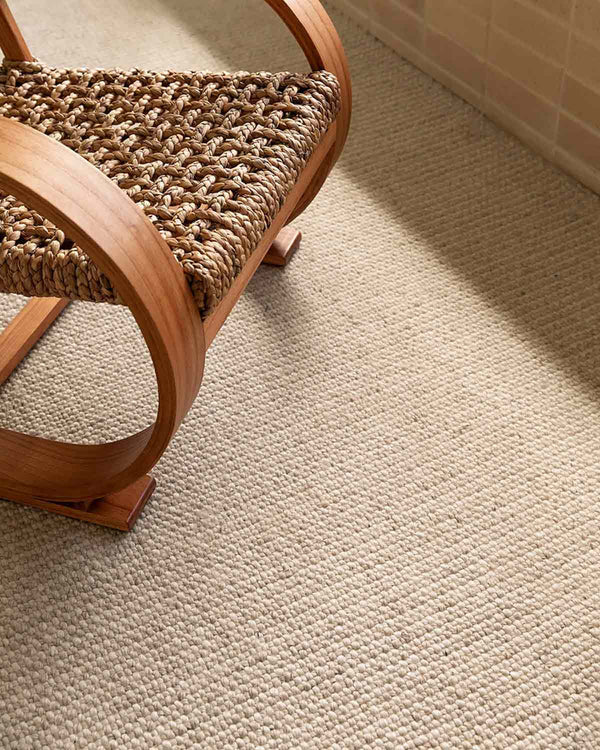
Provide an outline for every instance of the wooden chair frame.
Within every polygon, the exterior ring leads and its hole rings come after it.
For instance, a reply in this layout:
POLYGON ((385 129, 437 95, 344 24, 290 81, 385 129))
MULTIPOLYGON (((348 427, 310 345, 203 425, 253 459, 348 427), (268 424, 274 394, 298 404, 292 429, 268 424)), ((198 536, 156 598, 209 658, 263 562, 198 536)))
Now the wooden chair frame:
MULTIPOLYGON (((284 226, 303 211, 319 190, 343 148, 349 126, 351 107, 351 86, 346 58, 335 28, 318 0, 266 0, 287 26, 304 51, 312 70, 328 70, 336 75, 342 88, 342 107, 338 117, 320 142, 273 223, 215 311, 203 322, 180 267, 157 229, 119 187, 82 157, 52 139, 13 120, 0 117, 0 190, 19 199, 60 227, 84 251, 111 280, 137 321, 152 357, 157 380, 159 403, 156 423, 137 434, 111 443, 92 445, 71 444, 0 429, 0 498, 123 530, 130 530, 156 484, 148 473, 160 458, 196 397, 203 377, 205 353, 261 262, 283 265, 289 252, 297 244, 300 234, 284 226)), ((67 305, 67 299, 32 298, 0 335, 0 383, 4 381, 67 305)), ((5 0, 0 0, 0 45, 8 60, 33 60, 5 0)))

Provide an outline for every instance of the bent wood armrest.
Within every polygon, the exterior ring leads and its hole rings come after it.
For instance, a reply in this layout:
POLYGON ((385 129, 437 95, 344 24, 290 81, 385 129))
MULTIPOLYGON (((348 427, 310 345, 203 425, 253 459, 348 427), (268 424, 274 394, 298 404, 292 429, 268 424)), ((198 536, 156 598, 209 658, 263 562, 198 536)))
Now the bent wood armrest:
POLYGON ((294 36, 304 53, 313 71, 325 70, 334 74, 337 78, 341 88, 341 108, 336 120, 336 142, 290 217, 290 221, 302 212, 316 195, 342 151, 346 140, 350 124, 352 104, 352 95, 351 82, 347 58, 338 34, 331 20, 319 0, 265 0, 268 4, 280 17, 294 36))
POLYGON ((265 0, 268 4, 280 17, 292 33, 303 51, 313 71, 323 70, 333 73, 338 79, 341 89, 341 109, 336 121, 337 129, 333 161, 336 161, 342 150, 347 137, 350 121, 352 101, 351 83, 347 59, 339 36, 331 20, 319 0, 265 0))
MULTIPOLYGON (((347 59, 339 37, 334 26, 319 0, 265 0, 288 27, 304 52, 313 71, 326 70, 336 75, 341 88, 341 108, 336 121, 336 141, 290 215, 288 221, 292 221, 303 211, 316 195, 340 155, 345 143, 350 123, 352 100, 351 83, 347 59)), ((15 60, 32 60, 33 58, 8 7, 7 0, 0 0, 0 45, 6 57, 15 60)))
POLYGON ((118 186, 75 152, 39 132, 12 120, 0 117, 0 189, 16 197, 57 225, 90 256, 112 282, 132 312, 144 336, 153 360, 158 384, 159 407, 155 426, 122 441, 94 446, 60 443, 0 429, 0 497, 30 496, 60 500, 79 500, 101 496, 123 488, 150 469, 163 452, 196 396, 202 378, 205 352, 203 325, 184 275, 165 242, 149 220, 118 186), (15 465, 19 465, 20 477, 14 478, 15 465))
MULTIPOLYGON (((132 484, 150 470, 162 454, 196 396, 202 379, 206 345, 211 341, 284 222, 297 216, 317 193, 343 148, 350 120, 351 92, 347 61, 337 33, 318 0, 266 0, 288 26, 303 49, 313 70, 327 70, 337 75, 342 95, 341 111, 308 162, 302 176, 257 249, 213 315, 203 325, 184 275, 158 231, 132 201, 110 180, 75 152, 34 130, 13 121, 0 118, 0 189, 17 197, 64 230, 111 281, 134 316, 149 347, 156 373, 159 401, 157 420, 151 427, 125 439, 101 445, 78 445, 42 439, 0 428, 0 497, 18 500, 85 501, 114 493, 132 484)), ((24 60, 33 59, 4 0, 0 0, 0 45, 8 58, 24 60)))
POLYGON ((13 60, 31 61, 34 59, 24 40, 19 28, 9 8, 6 0, 0 0, 0 46, 6 58, 13 60))

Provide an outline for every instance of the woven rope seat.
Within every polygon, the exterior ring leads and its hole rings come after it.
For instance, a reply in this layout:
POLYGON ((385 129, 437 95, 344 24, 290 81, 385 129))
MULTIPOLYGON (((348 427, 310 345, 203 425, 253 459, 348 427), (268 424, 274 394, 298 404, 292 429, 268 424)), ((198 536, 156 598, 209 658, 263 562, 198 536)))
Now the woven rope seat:
POLYGON ((290 225, 316 197, 343 150, 350 124, 352 95, 348 65, 341 41, 320 0, 266 0, 300 45, 312 73, 250 73, 162 72, 52 68, 34 59, 5 0, 0 0, 0 44, 5 60, 0 65, 0 293, 19 293, 31 298, 0 333, 0 386, 73 300, 123 304, 129 310, 147 346, 155 372, 158 405, 153 423, 113 442, 75 443, 19 432, 0 425, 0 499, 124 531, 131 530, 157 483, 149 473, 167 448, 195 400, 202 382, 207 351, 261 264, 284 267, 299 246, 300 230, 290 225))
MULTIPOLYGON (((282 206, 314 150, 339 113, 340 89, 335 75, 321 70, 307 75, 292 73, 233 73, 161 72, 51 68, 39 62, 4 62, 0 70, 0 115, 23 123, 63 143, 111 178, 142 210, 159 231, 182 268, 202 317, 209 315, 221 301, 282 206)), ((0 194, 0 291, 39 297, 58 297, 122 304, 119 292, 93 262, 56 226, 9 194, 0 194)))

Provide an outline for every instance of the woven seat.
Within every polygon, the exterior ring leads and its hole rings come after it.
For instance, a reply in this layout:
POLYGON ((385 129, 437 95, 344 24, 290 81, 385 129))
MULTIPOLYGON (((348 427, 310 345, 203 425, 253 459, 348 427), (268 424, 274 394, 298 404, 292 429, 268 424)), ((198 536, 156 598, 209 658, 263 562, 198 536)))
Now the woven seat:
MULTIPOLYGON (((341 102, 336 77, 323 71, 305 75, 285 73, 227 74, 71 69, 54 69, 37 62, 5 62, 0 71, 0 115, 21 121, 72 148, 116 182, 153 222, 182 266, 202 317, 207 316, 221 300, 273 220, 317 144, 335 118, 341 102)), ((13 197, 0 194, 0 292, 121 303, 119 293, 93 263, 61 230, 13 197)))
POLYGON ((197 397, 204 373, 205 354, 261 263, 283 266, 298 245, 300 231, 285 224, 298 217, 320 190, 343 150, 350 123, 352 95, 347 59, 336 30, 319 0, 266 0, 299 44, 313 73, 187 73, 48 68, 34 59, 5 0, 0 0, 0 46, 6 60, 0 66, 0 291, 34 296, 0 334, 0 385, 6 380, 72 299, 127 304, 148 348, 156 376, 157 418, 145 429, 113 442, 74 444, 0 428, 0 498, 112 528, 130 531, 156 484, 149 472, 161 457, 197 397))

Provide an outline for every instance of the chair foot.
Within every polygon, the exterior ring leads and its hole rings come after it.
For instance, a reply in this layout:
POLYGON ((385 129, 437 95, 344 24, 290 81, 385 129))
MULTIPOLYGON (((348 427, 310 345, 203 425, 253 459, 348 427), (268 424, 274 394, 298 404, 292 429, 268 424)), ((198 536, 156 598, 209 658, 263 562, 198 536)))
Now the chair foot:
POLYGON ((269 249, 262 262, 269 265, 285 266, 299 246, 302 235, 299 231, 291 227, 284 227, 279 233, 269 249))
POLYGON ((64 503, 39 500, 34 498, 9 501, 45 510, 49 512, 124 531, 131 531, 142 509, 156 487, 156 481, 147 474, 125 489, 102 498, 78 503, 64 503))

